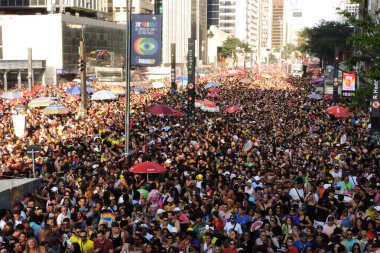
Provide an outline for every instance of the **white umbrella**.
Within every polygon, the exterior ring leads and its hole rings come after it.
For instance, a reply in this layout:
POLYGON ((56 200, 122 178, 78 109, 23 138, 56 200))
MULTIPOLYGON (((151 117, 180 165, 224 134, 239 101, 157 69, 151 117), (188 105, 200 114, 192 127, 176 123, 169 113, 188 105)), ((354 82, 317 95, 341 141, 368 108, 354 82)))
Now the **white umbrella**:
POLYGON ((4 99, 10 99, 19 98, 23 97, 23 92, 6 92, 2 94, 1 95, 0 97, 4 99))
POLYGON ((219 112, 219 108, 218 106, 214 107, 210 107, 202 105, 200 108, 202 111, 213 112, 219 112))
POLYGON ((322 96, 316 93, 312 93, 308 95, 308 98, 318 100, 322 99, 322 96))
POLYGON ((117 99, 116 95, 111 91, 107 90, 103 90, 99 91, 93 94, 91 98, 93 100, 113 100, 117 99))
POLYGON ((159 81, 155 81, 157 82, 153 82, 152 85, 153 88, 158 88, 156 89, 161 88, 165 87, 164 83, 159 81))

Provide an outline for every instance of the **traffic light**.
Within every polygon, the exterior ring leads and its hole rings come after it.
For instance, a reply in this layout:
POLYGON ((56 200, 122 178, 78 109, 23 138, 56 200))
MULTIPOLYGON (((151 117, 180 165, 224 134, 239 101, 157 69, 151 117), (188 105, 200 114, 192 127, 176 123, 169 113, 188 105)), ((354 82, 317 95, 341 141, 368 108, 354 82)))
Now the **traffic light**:
POLYGON ((83 72, 84 68, 84 63, 83 59, 80 58, 77 63, 78 70, 81 72, 83 72))

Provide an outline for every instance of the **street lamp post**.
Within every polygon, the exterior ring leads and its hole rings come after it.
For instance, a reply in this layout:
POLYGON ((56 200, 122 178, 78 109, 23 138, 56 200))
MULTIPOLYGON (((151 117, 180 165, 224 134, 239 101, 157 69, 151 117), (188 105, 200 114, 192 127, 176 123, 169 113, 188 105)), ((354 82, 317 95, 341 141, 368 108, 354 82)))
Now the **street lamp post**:
POLYGON ((130 45, 131 37, 131 20, 132 4, 132 0, 126 0, 126 5, 127 9, 126 16, 127 14, 126 21, 126 75, 125 73, 126 81, 126 94, 125 92, 126 100, 125 121, 125 156, 126 162, 128 162, 130 141, 130 86, 130 75, 131 63, 130 59, 131 51, 130 45))

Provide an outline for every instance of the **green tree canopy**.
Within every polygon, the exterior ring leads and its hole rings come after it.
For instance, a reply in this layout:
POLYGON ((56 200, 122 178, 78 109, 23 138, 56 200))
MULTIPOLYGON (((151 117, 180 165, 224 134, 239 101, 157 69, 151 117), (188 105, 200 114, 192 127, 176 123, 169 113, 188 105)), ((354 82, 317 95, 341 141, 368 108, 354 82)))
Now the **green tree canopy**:
POLYGON ((225 58, 230 57, 234 60, 234 66, 237 61, 237 59, 238 53, 242 53, 244 54, 248 53, 252 53, 252 51, 248 44, 241 41, 237 38, 233 36, 229 36, 223 43, 222 48, 221 46, 220 56, 225 58))
POLYGON ((347 58, 346 65, 351 69, 359 62, 363 62, 368 67, 364 70, 359 70, 359 74, 363 75, 371 79, 380 79, 380 21, 378 17, 380 10, 374 11, 373 15, 369 14, 367 9, 362 4, 362 0, 351 0, 351 2, 360 4, 360 16, 358 17, 346 11, 342 11, 341 14, 347 18, 347 23, 353 28, 354 32, 348 39, 348 42, 353 48, 352 54, 347 58))
POLYGON ((343 24, 335 21, 323 21, 315 27, 306 28, 299 33, 300 38, 304 42, 300 46, 301 51, 308 51, 318 57, 323 61, 327 63, 334 63, 334 48, 338 46, 340 50, 344 55, 350 50, 350 46, 347 42, 348 37, 352 34, 352 29, 347 24, 343 24))

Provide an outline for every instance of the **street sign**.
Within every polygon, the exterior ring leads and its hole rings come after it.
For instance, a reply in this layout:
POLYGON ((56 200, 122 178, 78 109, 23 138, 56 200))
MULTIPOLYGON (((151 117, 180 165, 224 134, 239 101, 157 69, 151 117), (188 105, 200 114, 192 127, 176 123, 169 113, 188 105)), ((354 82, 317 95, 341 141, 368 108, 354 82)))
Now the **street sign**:
POLYGON ((32 153, 39 153, 40 151, 40 150, 39 146, 35 145, 29 145, 27 148, 27 154, 30 159, 33 159, 34 154, 32 153))

